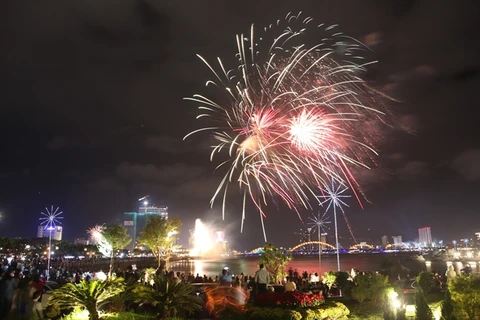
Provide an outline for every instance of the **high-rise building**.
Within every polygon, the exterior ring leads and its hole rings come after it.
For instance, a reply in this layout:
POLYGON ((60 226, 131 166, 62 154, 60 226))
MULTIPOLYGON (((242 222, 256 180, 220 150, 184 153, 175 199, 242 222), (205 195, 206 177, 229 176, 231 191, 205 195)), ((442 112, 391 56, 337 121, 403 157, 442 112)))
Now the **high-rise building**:
POLYGON ((392 236, 393 244, 394 246, 398 247, 403 245, 403 241, 402 236, 392 236))
POLYGON ((46 229, 44 225, 39 225, 37 231, 37 237, 40 238, 49 237, 51 231, 52 239, 54 240, 58 240, 58 241, 62 240, 63 227, 62 226, 50 227, 53 229, 46 229))
POLYGON ((384 249, 388 244, 388 239, 387 235, 385 235, 381 237, 381 244, 384 249))
POLYGON ((128 233, 132 239, 132 241, 129 247, 132 249, 135 247, 137 238, 143 230, 147 221, 149 216, 156 215, 161 216, 168 219, 168 206, 148 206, 145 202, 145 205, 141 206, 137 212, 124 212, 124 227, 126 227, 128 233))
POLYGON ((431 228, 429 227, 418 228, 419 238, 419 242, 420 246, 427 247, 432 245, 432 243, 431 228))

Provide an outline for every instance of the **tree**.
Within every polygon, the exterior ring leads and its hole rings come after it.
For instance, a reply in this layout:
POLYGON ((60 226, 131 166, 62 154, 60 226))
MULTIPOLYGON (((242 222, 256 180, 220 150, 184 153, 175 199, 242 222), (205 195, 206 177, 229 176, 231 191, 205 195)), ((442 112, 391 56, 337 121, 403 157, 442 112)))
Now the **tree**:
POLYGON ((164 275, 155 275, 153 278, 153 285, 141 285, 137 286, 132 290, 136 297, 135 302, 138 303, 144 303, 151 304, 159 313, 160 319, 166 318, 172 315, 173 312, 176 317, 180 316, 179 312, 183 312, 189 314, 202 310, 202 299, 195 294, 195 289, 191 284, 182 282, 176 282, 175 280, 169 279, 164 275))
POLYGON ((432 320, 433 316, 433 314, 426 300, 425 295, 422 289, 419 289, 419 290, 415 292, 414 296, 416 312, 416 319, 419 320, 432 320))
POLYGON ((148 219, 143 231, 138 239, 138 242, 148 247, 152 252, 158 262, 158 268, 160 268, 162 264, 162 257, 165 256, 165 265, 167 269, 172 250, 174 249, 176 237, 182 224, 181 220, 175 217, 168 219, 164 217, 156 215, 152 215, 148 219))
POLYGON ((359 274, 354 278, 355 286, 352 290, 352 296, 356 301, 362 302, 367 299, 371 300, 375 303, 379 302, 384 300, 390 287, 387 276, 379 274, 359 274))
POLYGON ((452 279, 448 285, 448 290, 450 291, 453 308, 453 313, 457 319, 480 319, 480 276, 472 274, 470 275, 461 275, 452 279))
POLYGON ((434 289, 436 285, 436 281, 432 272, 424 271, 423 271, 419 273, 419 275, 415 278, 418 283, 421 289, 426 293, 428 293, 434 289))
POLYGON ((441 311, 443 319, 448 320, 456 320, 456 318, 453 313, 453 308, 451 296, 450 291, 448 288, 445 292, 445 298, 443 302, 442 301, 441 311))
POLYGON ((89 312, 89 320, 99 320, 99 309, 109 303, 112 298, 124 291, 124 283, 122 278, 114 278, 116 279, 101 281, 103 280, 95 280, 91 281, 81 280, 79 284, 68 283, 61 287, 53 291, 49 299, 53 303, 58 304, 63 309, 67 309, 79 307, 84 308, 89 312))
POLYGON ((126 228, 120 224, 110 224, 112 225, 96 226, 89 230, 91 237, 97 242, 97 246, 100 252, 105 255, 110 257, 110 263, 108 275, 110 277, 112 272, 114 263, 114 259, 116 251, 125 248, 132 240, 128 234, 126 228))
POLYGON ((267 271, 269 271, 272 275, 274 282, 278 283, 279 280, 284 278, 285 274, 284 269, 287 263, 292 260, 292 255, 284 250, 276 247, 271 243, 269 243, 264 246, 263 251, 262 255, 261 253, 260 263, 264 265, 267 271))

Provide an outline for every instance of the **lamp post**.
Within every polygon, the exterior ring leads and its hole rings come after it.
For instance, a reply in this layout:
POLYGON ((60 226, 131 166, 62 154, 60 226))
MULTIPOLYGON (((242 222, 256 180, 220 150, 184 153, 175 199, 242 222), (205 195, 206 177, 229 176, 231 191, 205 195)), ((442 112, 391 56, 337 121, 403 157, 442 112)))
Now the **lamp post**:
POLYGON ((322 190, 322 196, 317 197, 324 200, 319 202, 322 206, 327 203, 326 213, 332 206, 334 217, 334 225, 336 244, 337 270, 340 271, 339 246, 338 234, 337 213, 337 208, 341 210, 342 213, 344 213, 343 206, 349 207, 341 198, 348 198, 351 196, 343 194, 349 189, 344 184, 340 183, 336 186, 334 181, 332 179, 331 187, 322 190))
POLYGON ((41 211, 42 217, 39 218, 41 227, 43 225, 43 229, 49 231, 49 242, 47 256, 47 280, 49 280, 50 274, 51 255, 51 251, 52 231, 56 230, 57 225, 62 223, 58 221, 64 218, 60 215, 64 212, 59 210, 58 206, 55 210, 52 205, 50 209, 46 207, 45 212, 41 211))
MULTIPOLYGON (((327 229, 326 224, 332 223, 330 222, 326 216, 326 211, 322 216, 319 212, 317 215, 313 215, 313 218, 309 218, 312 222, 308 224, 312 225, 312 229, 316 229, 318 234, 318 248, 319 270, 319 274, 321 274, 322 259, 321 257, 323 248, 322 247, 322 243, 321 239, 322 231, 326 231, 324 230, 327 229)), ((310 231, 310 228, 307 229, 310 231)))

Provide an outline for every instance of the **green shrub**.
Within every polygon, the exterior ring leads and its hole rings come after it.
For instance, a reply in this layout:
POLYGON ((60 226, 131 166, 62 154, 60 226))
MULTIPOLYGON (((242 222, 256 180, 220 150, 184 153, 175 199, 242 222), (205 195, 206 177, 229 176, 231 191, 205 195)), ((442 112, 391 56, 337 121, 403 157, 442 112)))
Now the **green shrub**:
POLYGON ((279 308, 271 308, 251 307, 248 312, 248 319, 257 320, 302 320, 302 315, 297 311, 289 309, 279 308))
POLYGON ((348 318, 350 311, 344 304, 339 302, 330 301, 325 304, 317 308, 298 309, 302 317, 301 319, 304 320, 329 319, 343 320, 348 318))

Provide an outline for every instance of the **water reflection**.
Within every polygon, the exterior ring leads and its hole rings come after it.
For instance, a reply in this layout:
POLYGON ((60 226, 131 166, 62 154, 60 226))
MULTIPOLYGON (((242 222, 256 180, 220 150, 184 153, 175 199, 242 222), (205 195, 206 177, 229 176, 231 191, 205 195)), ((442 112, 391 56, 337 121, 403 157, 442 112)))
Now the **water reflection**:
MULTIPOLYGON (((447 262, 443 261, 430 261, 429 267, 423 260, 411 258, 409 254, 345 254, 340 256, 342 270, 349 271, 353 268, 363 271, 380 271, 382 264, 386 259, 395 264, 399 264, 408 269, 411 275, 426 270, 443 274, 447 269, 447 262)), ((232 274, 239 274, 242 272, 247 275, 253 275, 258 268, 259 261, 259 257, 242 257, 240 258, 232 258, 212 260, 195 260, 174 262, 170 264, 174 271, 204 275, 214 277, 220 274, 223 268, 227 267, 231 270, 232 274)), ((304 270, 310 273, 319 271, 318 256, 294 256, 294 258, 287 266, 287 268, 297 269, 301 274, 304 270)), ((331 270, 336 270, 336 257, 333 255, 322 256, 322 271, 331 270)), ((448 262, 453 264, 458 274, 463 267, 462 262, 448 262)), ((475 263, 470 263, 474 273, 479 271, 475 263)))

